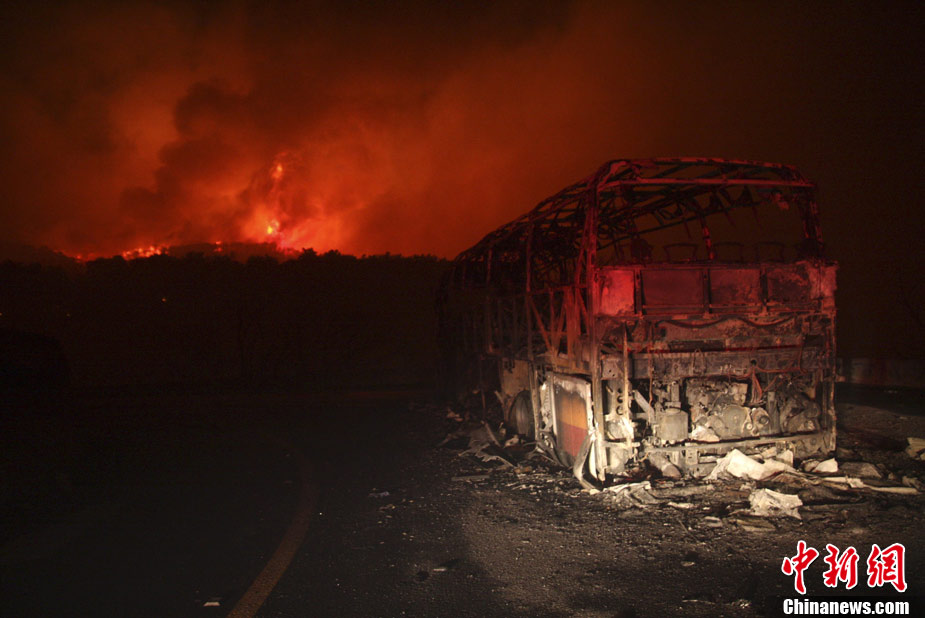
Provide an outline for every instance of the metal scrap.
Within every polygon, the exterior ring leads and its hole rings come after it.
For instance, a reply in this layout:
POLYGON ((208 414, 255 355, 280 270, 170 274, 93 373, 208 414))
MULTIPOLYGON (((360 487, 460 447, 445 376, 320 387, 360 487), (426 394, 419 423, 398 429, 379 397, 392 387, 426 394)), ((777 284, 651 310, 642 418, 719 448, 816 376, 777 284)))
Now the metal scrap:
POLYGON ((728 477, 745 478, 755 480, 763 480, 783 471, 790 472, 795 472, 793 467, 783 462, 774 459, 770 459, 762 463, 743 453, 737 449, 733 449, 717 462, 716 466, 706 478, 707 481, 728 477))
POLYGON ((767 488, 754 490, 748 498, 751 506, 750 513, 754 515, 768 517, 792 517, 796 519, 802 519, 798 510, 803 503, 799 496, 781 493, 767 488))
POLYGON ((678 467, 669 461, 667 457, 660 453, 650 453, 647 458, 650 463, 658 469, 664 477, 674 479, 680 479, 682 475, 678 467))
POLYGON ((811 472, 817 474, 821 474, 834 473, 838 471, 838 466, 837 461, 833 458, 822 461, 815 460, 811 460, 804 462, 803 469, 807 472, 811 472))
POLYGON ((878 485, 867 483, 859 478, 847 476, 841 476, 839 477, 826 477, 821 479, 822 482, 840 485, 845 485, 853 489, 867 489, 883 493, 889 493, 911 495, 919 493, 914 487, 886 485, 878 485))
POLYGON ((626 507, 646 506, 660 502, 659 500, 650 494, 651 484, 649 481, 640 481, 642 482, 628 483, 608 487, 603 490, 603 493, 611 497, 615 504, 626 507))

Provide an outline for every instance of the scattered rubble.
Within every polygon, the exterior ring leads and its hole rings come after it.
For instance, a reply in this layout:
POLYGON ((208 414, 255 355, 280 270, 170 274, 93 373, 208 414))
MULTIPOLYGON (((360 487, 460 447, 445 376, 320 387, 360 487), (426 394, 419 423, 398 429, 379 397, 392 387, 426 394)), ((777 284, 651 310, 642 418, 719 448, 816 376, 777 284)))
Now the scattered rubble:
POLYGON ((764 517, 792 517, 796 519, 802 519, 797 509, 804 504, 799 496, 781 493, 767 488, 754 490, 749 497, 751 508, 751 514, 764 517))
POLYGON ((789 450, 780 451, 777 446, 772 446, 759 453, 759 457, 764 460, 774 459, 793 467, 794 461, 793 451, 789 450))
POLYGON ((490 474, 472 474, 470 475, 466 475, 454 476, 451 480, 455 482, 471 482, 487 480, 490 476, 490 474))
POLYGON ((670 462, 666 456, 660 453, 652 453, 648 455, 648 461, 660 471, 664 477, 674 479, 680 479, 682 475, 677 466, 670 462))
POLYGON ((627 507, 646 506, 658 503, 660 501, 649 493, 651 486, 650 481, 641 481, 643 482, 629 483, 607 487, 602 491, 610 496, 614 504, 627 507))
POLYGON ((734 524, 741 529, 750 532, 763 532, 776 531, 777 527, 762 516, 745 515, 729 520, 734 524))
POLYGON ((446 416, 450 419, 455 421, 461 425, 449 433, 437 446, 462 446, 466 449, 461 452, 460 456, 473 455, 485 463, 498 462, 503 465, 513 467, 517 462, 510 453, 509 448, 520 444, 519 440, 509 439, 503 446, 499 438, 504 439, 506 431, 502 425, 495 431, 487 421, 466 424, 458 414, 453 413, 446 416))
POLYGON ((723 523, 721 519, 715 516, 707 516, 703 518, 702 522, 705 526, 713 528, 717 528, 722 527, 723 523))
POLYGON ((847 476, 862 478, 882 478, 882 475, 876 466, 867 462, 846 462, 841 467, 841 471, 847 476))
POLYGON ((653 495, 664 499, 690 497, 715 492, 715 488, 711 485, 705 484, 678 484, 670 486, 659 487, 652 490, 653 495))
POLYGON ((820 462, 817 460, 807 460, 803 465, 804 471, 819 474, 838 473, 838 465, 835 458, 831 458, 820 462))
POLYGON ((458 558, 454 558, 446 561, 434 567, 432 571, 436 573, 446 572, 450 570, 458 567, 462 560, 458 558))
POLYGON ((907 437, 908 445, 905 451, 911 458, 925 461, 925 438, 911 437, 907 437))
MULTIPOLYGON (((685 518, 699 511, 703 514, 697 521, 707 528, 721 527, 727 521, 743 530, 757 532, 777 530, 774 520, 843 520, 846 516, 840 508, 860 503, 871 493, 913 496, 923 490, 925 484, 914 474, 891 473, 882 461, 807 460, 795 467, 793 451, 771 447, 751 456, 735 448, 718 460, 712 471, 703 478, 684 478, 680 469, 661 453, 649 453, 646 463, 627 469, 625 476, 614 477, 611 485, 578 487, 566 469, 556 462, 544 460, 545 454, 517 434, 505 440, 504 428, 495 429, 486 422, 476 423, 464 421, 460 415, 446 415, 458 426, 439 444, 460 449, 459 456, 471 456, 490 471, 453 476, 451 481, 469 483, 491 481, 491 469, 502 469, 517 479, 505 486, 539 496, 541 491, 570 497, 593 496, 624 512, 622 516, 634 516, 629 511, 641 508, 665 508, 685 518)), ((925 452, 925 440, 920 444, 910 439, 910 455, 925 452)), ((859 452, 842 451, 839 456, 859 457, 859 452)))
POLYGON ((714 468, 705 479, 709 481, 730 477, 763 480, 783 471, 794 472, 794 467, 776 459, 769 459, 763 463, 746 455, 737 449, 733 449, 717 462, 714 468))

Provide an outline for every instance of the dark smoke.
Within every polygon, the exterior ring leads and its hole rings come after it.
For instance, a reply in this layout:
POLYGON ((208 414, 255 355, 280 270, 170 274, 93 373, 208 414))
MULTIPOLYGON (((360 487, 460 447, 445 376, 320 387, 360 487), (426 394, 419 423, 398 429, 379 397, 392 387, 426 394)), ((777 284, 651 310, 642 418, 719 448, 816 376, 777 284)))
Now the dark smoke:
POLYGON ((248 240, 360 253, 432 253, 448 257, 611 157, 699 155, 772 160, 794 164, 821 184, 828 241, 836 254, 854 255, 854 232, 862 221, 876 259, 898 260, 897 245, 920 256, 922 147, 921 10, 916 3, 688 2, 522 2, 503 3, 255 2, 60 3, 3 8, 0 104, 0 240, 43 244, 72 254, 107 255, 143 246, 248 240), (883 221, 885 204, 902 225, 883 221))

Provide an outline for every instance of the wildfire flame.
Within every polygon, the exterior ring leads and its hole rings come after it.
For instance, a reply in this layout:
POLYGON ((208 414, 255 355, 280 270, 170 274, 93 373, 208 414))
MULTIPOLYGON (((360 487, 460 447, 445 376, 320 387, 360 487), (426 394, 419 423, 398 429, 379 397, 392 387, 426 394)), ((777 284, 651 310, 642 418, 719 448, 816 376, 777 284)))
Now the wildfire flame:
POLYGON ((299 164, 298 155, 288 152, 281 152, 273 160, 251 183, 253 194, 248 221, 241 229, 242 236, 252 242, 271 243, 282 253, 294 253, 309 247, 321 250, 328 249, 333 236, 327 231, 334 223, 331 217, 326 217, 322 220, 305 216, 306 202, 314 204, 314 210, 322 212, 326 209, 320 204, 324 197, 312 193, 313 187, 308 184, 299 164))
MULTIPOLYGON (((297 255, 302 249, 311 248, 321 252, 337 248, 346 235, 345 220, 327 208, 326 201, 333 198, 331 192, 315 184, 300 164, 299 155, 283 151, 258 170, 249 181, 246 190, 230 189, 226 192, 230 199, 241 200, 238 204, 245 215, 234 228, 225 229, 224 233, 229 235, 222 238, 206 238, 201 241, 211 245, 216 253, 228 253, 228 247, 223 244, 231 241, 272 245, 281 254, 297 255)), ((170 244, 149 244, 122 251, 119 255, 126 260, 145 258, 170 252, 170 244)), ((94 253, 77 256, 84 261, 104 256, 94 253)), ((184 241, 193 245, 197 244, 195 238, 184 241)), ((217 237, 223 231, 215 230, 217 237)))
POLYGON ((145 247, 140 247, 122 252, 121 255, 124 259, 128 260, 140 258, 145 258, 166 253, 166 247, 162 246, 149 245, 145 247))

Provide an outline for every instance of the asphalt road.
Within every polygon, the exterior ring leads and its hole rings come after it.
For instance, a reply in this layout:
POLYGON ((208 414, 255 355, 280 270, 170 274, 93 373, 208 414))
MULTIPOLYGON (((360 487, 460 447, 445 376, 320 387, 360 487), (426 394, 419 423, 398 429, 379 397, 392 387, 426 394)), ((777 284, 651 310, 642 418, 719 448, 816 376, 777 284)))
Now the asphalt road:
MULTIPOLYGON (((212 616, 256 617, 445 615, 498 616, 537 616, 532 598, 553 595, 545 615, 574 615, 576 606, 591 615, 647 615, 612 590, 614 560, 581 551, 588 529, 623 535, 632 521, 607 525, 613 514, 593 501, 579 508, 567 473, 550 487, 561 487, 542 500, 531 492, 509 490, 503 477, 480 488, 453 481, 465 464, 453 453, 433 448, 446 430, 440 414, 408 404, 423 393, 365 393, 341 394, 156 391, 122 393, 83 393, 64 402, 56 414, 7 413, 2 419, 3 526, 0 541, 0 614, 4 616, 195 617, 212 616), (544 563, 525 564, 531 550, 547 558, 544 547, 574 527, 577 536, 564 544, 575 551, 544 563), (565 565, 580 568, 582 588, 569 591, 563 582, 573 581, 565 565), (595 559, 608 567, 586 566, 582 561, 595 559)), ((916 394, 865 391, 862 398, 921 412, 916 394)), ((673 550, 652 537, 652 547, 672 561, 673 550)), ((754 615, 746 606, 731 615, 754 615)))
MULTIPOLYGON (((223 616, 252 583, 274 551, 294 514, 302 481, 298 465, 274 423, 287 411, 267 395, 144 392, 140 393, 79 396, 66 402, 66 410, 51 418, 4 419, 4 527, 0 557, 0 615, 7 617, 64 616, 135 617, 223 616)), ((319 409, 305 397, 292 396, 289 407, 312 415, 319 409)))

